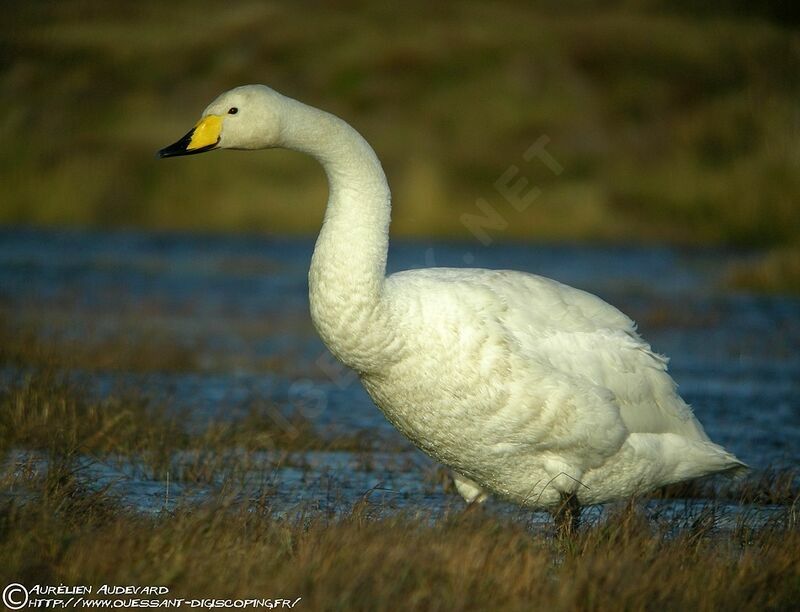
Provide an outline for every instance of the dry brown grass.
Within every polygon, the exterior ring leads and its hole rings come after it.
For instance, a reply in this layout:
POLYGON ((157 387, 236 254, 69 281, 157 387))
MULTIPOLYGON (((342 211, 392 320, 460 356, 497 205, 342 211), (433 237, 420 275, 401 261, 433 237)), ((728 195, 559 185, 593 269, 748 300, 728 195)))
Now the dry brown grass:
MULTIPOLYGON (((181 418, 143 400, 119 396, 97 401, 60 374, 31 368, 0 395, 0 454, 5 458, 0 476, 0 584, 168 585, 172 597, 200 598, 302 597, 298 610, 426 610, 791 609, 800 595, 800 539, 797 486, 791 474, 775 473, 739 491, 743 501, 785 505, 763 525, 755 527, 743 517, 725 532, 714 527, 715 507, 693 517, 647 518, 634 502, 583 528, 569 540, 556 539, 549 527, 526 525, 524 513, 506 519, 477 508, 435 520, 426 514, 392 514, 365 498, 347 512, 274 512, 271 487, 243 489, 241 476, 259 464, 254 455, 263 449, 362 448, 357 438, 330 443, 301 420, 290 427, 266 411, 236 421, 211 423, 196 431, 187 430, 181 418), (118 499, 88 480, 80 467, 86 458, 125 457, 160 475, 169 470, 175 480, 218 484, 204 503, 184 499, 175 510, 147 516, 131 511, 118 499), (12 450, 36 450, 42 462, 9 461, 12 450), (185 456, 180 470, 171 461, 178 450, 185 456)), ((717 496, 717 489, 700 487, 670 494, 717 496)), ((441 486, 442 471, 433 471, 432 486, 441 486)))
POLYGON ((244 474, 255 465, 249 452, 280 451, 273 463, 280 464, 288 453, 315 450, 365 451, 375 444, 374 439, 357 432, 351 435, 326 436, 300 414, 287 416, 268 403, 254 405, 245 415, 235 419, 212 419, 197 426, 187 415, 129 393, 115 394, 103 399, 95 398, 66 376, 50 370, 32 370, 27 374, 17 376, 0 394, 0 456, 7 456, 12 450, 21 449, 43 453, 58 462, 73 461, 81 457, 134 463, 152 479, 170 473, 172 479, 196 482, 212 482, 219 473, 244 474))
POLYGON ((302 597, 301 610, 495 610, 792 609, 800 596, 800 535, 796 518, 788 515, 758 530, 741 527, 720 534, 702 524, 674 533, 670 524, 647 522, 633 504, 565 541, 554 538, 545 530, 528 528, 522 523, 473 511, 434 522, 423 516, 398 515, 376 519, 370 506, 363 502, 338 519, 315 513, 279 518, 270 511, 267 497, 243 505, 224 498, 153 517, 131 514, 103 494, 89 492, 64 468, 27 484, 29 496, 15 497, 7 474, 0 495, 0 582, 32 584, 110 584, 167 585, 173 597, 243 598, 248 597, 302 597))
MULTIPOLYGON (((648 518, 634 502, 579 530, 570 540, 558 540, 550 528, 526 524, 524 514, 505 519, 478 508, 439 519, 423 514, 393 514, 366 498, 340 514, 314 511, 276 512, 270 487, 242 489, 242 475, 261 465, 255 455, 268 448, 281 452, 316 449, 366 450, 370 444, 357 436, 330 440, 302 419, 288 421, 268 405, 257 406, 240 420, 210 422, 196 429, 187 428, 184 416, 138 396, 115 392, 105 399, 95 398, 61 370, 69 357, 36 337, 5 330, 0 365, 22 370, 0 393, 0 586, 13 582, 52 585, 166 585, 174 598, 302 598, 298 610, 646 610, 795 609, 800 596, 800 505, 795 472, 769 471, 729 489, 698 482, 660 492, 663 497, 711 499, 707 510, 693 517, 648 518), (80 466, 86 458, 137 462, 155 478, 169 472, 173 481, 217 483, 216 492, 201 503, 183 499, 176 510, 148 516, 131 511, 120 499, 88 480, 80 466), (783 506, 764 524, 753 524, 744 516, 724 531, 715 526, 714 499, 783 506), (44 461, 8 461, 20 449, 44 461), (179 451, 184 456, 179 467, 173 459, 179 451)), ((428 473, 431 487, 451 486, 443 468, 428 473)), ((159 366, 185 362, 179 353, 174 362, 164 357, 159 366)), ((111 363, 120 348, 108 345, 111 363)))

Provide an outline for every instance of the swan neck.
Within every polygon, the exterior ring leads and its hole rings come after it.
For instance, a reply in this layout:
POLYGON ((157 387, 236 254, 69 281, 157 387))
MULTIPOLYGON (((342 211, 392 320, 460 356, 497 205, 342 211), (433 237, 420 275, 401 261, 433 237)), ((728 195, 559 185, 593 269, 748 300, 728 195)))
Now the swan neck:
POLYGON ((309 294, 312 319, 325 344, 341 361, 359 371, 368 372, 380 363, 380 352, 384 344, 381 332, 386 328, 383 296, 390 216, 390 193, 384 172, 374 151, 358 132, 338 117, 297 102, 292 105, 283 135, 285 146, 310 154, 320 162, 328 178, 329 197, 322 228, 316 243, 309 274, 309 294))

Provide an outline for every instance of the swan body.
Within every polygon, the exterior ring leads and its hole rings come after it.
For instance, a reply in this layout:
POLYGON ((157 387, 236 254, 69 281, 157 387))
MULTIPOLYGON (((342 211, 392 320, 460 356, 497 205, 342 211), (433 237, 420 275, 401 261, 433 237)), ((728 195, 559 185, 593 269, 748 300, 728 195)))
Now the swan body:
POLYGON ((284 147, 314 155, 326 171, 330 188, 328 205, 309 271, 310 310, 315 327, 331 353, 357 372, 366 390, 391 423, 424 452, 452 469, 458 491, 468 501, 483 501, 490 493, 531 508, 556 510, 567 495, 581 504, 605 503, 668 484, 721 472, 734 473, 747 469, 742 462, 709 439, 667 372, 667 359, 654 353, 637 333, 634 321, 596 296, 543 277, 515 271, 433 268, 385 275, 391 195, 380 162, 367 142, 343 120, 256 84, 227 91, 209 105, 196 127, 183 139, 159 152, 163 158, 219 148, 253 149, 284 147))

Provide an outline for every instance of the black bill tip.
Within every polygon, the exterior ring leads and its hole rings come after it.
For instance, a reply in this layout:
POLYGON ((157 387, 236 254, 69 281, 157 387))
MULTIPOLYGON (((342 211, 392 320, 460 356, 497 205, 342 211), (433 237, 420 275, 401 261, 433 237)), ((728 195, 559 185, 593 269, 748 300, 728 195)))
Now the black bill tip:
POLYGON ((215 143, 202 147, 189 150, 188 148, 191 142, 195 130, 191 129, 186 135, 176 142, 159 150, 156 154, 158 158, 163 158, 196 154, 211 150, 218 146, 219 138, 215 143))

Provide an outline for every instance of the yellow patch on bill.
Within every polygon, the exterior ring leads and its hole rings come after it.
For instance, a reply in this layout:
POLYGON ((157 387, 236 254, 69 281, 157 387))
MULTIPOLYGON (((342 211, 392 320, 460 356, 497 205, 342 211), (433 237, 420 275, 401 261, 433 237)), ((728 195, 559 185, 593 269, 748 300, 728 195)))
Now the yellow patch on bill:
POLYGON ((190 142, 186 149, 188 151, 214 145, 218 142, 220 136, 222 125, 222 117, 215 115, 207 115, 200 120, 194 128, 190 142))

